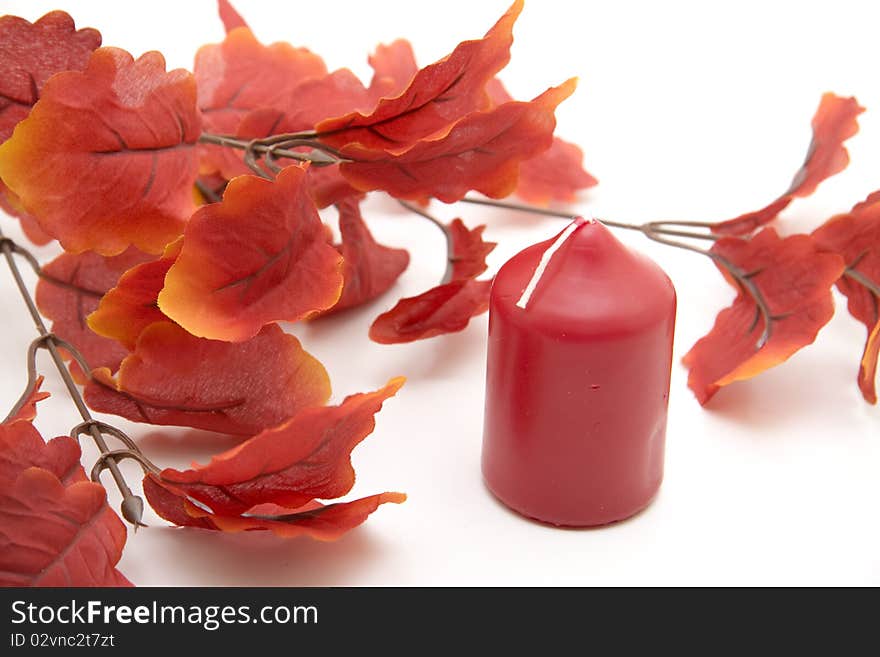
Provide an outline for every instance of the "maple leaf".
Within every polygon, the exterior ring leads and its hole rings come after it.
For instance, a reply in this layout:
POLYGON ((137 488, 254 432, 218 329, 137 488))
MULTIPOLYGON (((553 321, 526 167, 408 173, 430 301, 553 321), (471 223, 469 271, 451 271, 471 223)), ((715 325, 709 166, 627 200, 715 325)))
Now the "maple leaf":
POLYGON ((319 122, 314 128, 323 142, 336 148, 355 143, 369 149, 398 148, 425 138, 445 128, 466 114, 487 108, 489 101, 485 88, 486 83, 509 62, 509 50, 512 43, 512 28, 523 7, 523 0, 516 0, 512 6, 486 34, 483 39, 462 42, 449 55, 417 72, 404 92, 394 97, 381 99, 373 111, 366 115, 357 111, 319 122))
POLYGON ((118 282, 121 275, 133 266, 150 261, 154 257, 131 248, 119 255, 107 257, 91 252, 79 254, 62 254, 43 267, 44 277, 39 280, 36 289, 36 303, 41 313, 52 321, 51 329, 54 334, 76 347, 91 367, 107 367, 114 372, 128 352, 126 348, 114 340, 98 335, 88 326, 87 317, 98 307, 101 297, 118 282))
POLYGON ((178 257, 182 244, 182 239, 178 239, 167 247, 161 258, 133 266, 121 275, 115 286, 107 291, 100 300, 95 310, 87 318, 88 327, 97 335, 117 341, 129 351, 134 350, 139 336, 144 329, 155 322, 169 319, 158 307, 158 295, 164 284, 166 274, 178 257))
POLYGON ((339 247, 344 260, 343 278, 344 282, 342 292, 338 302, 328 312, 334 312, 356 306, 376 298, 388 290, 407 267, 409 263, 409 255, 407 250, 380 245, 374 239, 362 217, 358 202, 349 200, 338 203, 339 217, 339 225, 342 241, 339 247))
POLYGON ((864 111, 854 98, 843 98, 827 92, 823 97, 812 121, 813 137, 804 163, 793 179, 789 188, 784 194, 762 209, 744 214, 732 219, 710 225, 714 233, 730 235, 745 235, 772 221, 797 197, 806 197, 813 193, 821 182, 846 168, 849 162, 849 155, 843 143, 858 132, 857 116, 864 111))
POLYGON ((274 182, 251 176, 234 178, 227 187, 222 202, 203 206, 192 217, 186 229, 180 254, 165 276, 165 285, 158 297, 159 306, 164 313, 196 336, 225 340, 244 340, 257 334, 263 325, 279 320, 294 321, 330 308, 338 301, 342 286, 342 257, 327 241, 322 222, 308 194, 305 169, 295 165, 283 169, 274 182))
MULTIPOLYGON (((583 152, 579 147, 555 136, 549 149, 521 163, 516 194, 526 202, 538 205, 546 205, 551 201, 573 202, 577 191, 597 185, 598 181, 583 168, 583 152)), ((487 90, 494 106, 514 100, 497 77, 487 84, 487 90)))
POLYGON ((727 280, 737 288, 737 296, 732 305, 720 312, 710 333, 699 340, 684 357, 683 362, 690 369, 688 384, 701 404, 705 404, 721 387, 750 378, 769 368, 782 363, 803 347, 813 342, 818 332, 831 318, 834 308, 830 289, 845 268, 839 255, 821 251, 809 236, 800 234, 781 239, 772 228, 766 228, 750 239, 722 238, 714 243, 711 253, 737 268, 763 298, 769 320, 742 283, 735 281, 722 263, 716 262, 727 280))
POLYGON ((105 491, 100 484, 82 480, 65 487, 53 473, 39 467, 32 467, 23 471, 12 484, 7 481, 0 484, 0 586, 131 586, 130 582, 116 569, 126 538, 126 530, 118 516, 107 505, 105 491))
POLYGON ((165 61, 158 52, 147 53, 136 60, 119 48, 100 48, 92 53, 86 70, 56 73, 45 85, 41 97, 27 118, 18 124, 11 138, 0 146, 0 176, 46 233, 58 239, 67 251, 78 253, 91 249, 103 255, 119 254, 131 245, 150 253, 160 253, 167 242, 178 235, 193 206, 191 194, 197 171, 195 145, 202 129, 195 103, 195 85, 192 76, 183 70, 165 72, 165 61))
POLYGON ((85 399, 94 410, 120 415, 134 421, 162 425, 184 426, 238 435, 249 435, 279 424, 304 408, 323 404, 330 395, 330 383, 326 371, 319 361, 303 350, 298 340, 274 324, 267 325, 255 336, 247 341, 232 343, 197 338, 172 322, 156 322, 142 331, 133 352, 123 361, 115 380, 106 368, 94 370, 84 392, 85 399))
POLYGON ((209 464, 196 466, 184 471, 165 469, 156 478, 161 485, 198 502, 215 514, 232 515, 244 513, 256 505, 270 502, 290 508, 298 508, 317 498, 327 499, 339 497, 349 492, 354 484, 355 476, 350 460, 350 452, 375 429, 374 415, 382 408, 383 402, 395 394, 405 382, 399 377, 375 392, 350 395, 338 406, 306 408, 282 424, 264 431, 226 452, 214 457, 209 464))
MULTIPOLYGON (((199 49, 195 59, 194 74, 198 87, 198 104, 203 116, 206 131, 221 134, 236 134, 243 118, 252 110, 276 107, 282 100, 286 100, 294 89, 307 79, 326 77, 327 69, 321 57, 304 48, 296 48, 286 43, 276 43, 266 46, 260 43, 247 27, 238 27, 230 31, 222 43, 206 45, 199 49)), ((241 157, 225 148, 204 144, 200 147, 203 173, 219 171, 227 178, 242 173, 241 157)))
POLYGON ((406 498, 405 494, 388 492, 348 502, 325 505, 314 501, 296 509, 288 509, 270 504, 260 505, 247 514, 231 516, 213 514, 194 505, 186 499, 165 488, 152 477, 147 475, 143 483, 144 492, 150 504, 161 517, 177 525, 229 532, 268 530, 283 538, 293 538, 307 536, 320 541, 333 541, 364 522, 368 516, 384 503, 403 503, 406 498))
POLYGON ((877 403, 876 378, 878 355, 880 348, 880 279, 880 192, 875 192, 865 201, 857 205, 848 213, 833 217, 813 232, 812 237, 820 248, 841 255, 847 265, 844 274, 837 282, 837 289, 847 297, 849 313, 867 327, 867 338, 860 365, 858 380, 859 387, 865 400, 872 404, 877 403))
POLYGON ((557 105, 573 93, 577 80, 571 79, 562 85, 550 89, 530 102, 509 102, 484 112, 475 112, 462 119, 441 136, 417 142, 399 151, 391 151, 352 144, 341 149, 342 156, 348 160, 339 165, 340 171, 353 186, 363 191, 382 190, 398 198, 417 200, 432 196, 449 203, 460 200, 468 191, 475 190, 494 198, 509 196, 516 189, 520 162, 550 148, 555 127, 554 111, 557 105))
POLYGON ((10 137, 16 124, 25 118, 39 98, 46 82, 52 75, 61 71, 85 69, 90 55, 102 43, 99 31, 89 28, 76 30, 73 19, 64 11, 53 11, 45 15, 33 24, 20 17, 8 15, 0 17, 0 141, 4 141, 10 137))

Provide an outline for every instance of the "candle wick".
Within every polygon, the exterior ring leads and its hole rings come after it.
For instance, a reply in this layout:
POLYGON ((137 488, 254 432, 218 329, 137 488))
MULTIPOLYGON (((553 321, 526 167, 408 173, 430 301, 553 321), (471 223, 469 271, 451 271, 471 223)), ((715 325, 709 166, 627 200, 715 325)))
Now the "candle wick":
POLYGON ((543 254, 528 284, 524 290, 520 298, 515 305, 522 309, 526 308, 537 286, 554 254, 561 248, 564 243, 573 233, 576 230, 588 222, 581 216, 574 218, 573 222, 562 232, 548 249, 543 254))

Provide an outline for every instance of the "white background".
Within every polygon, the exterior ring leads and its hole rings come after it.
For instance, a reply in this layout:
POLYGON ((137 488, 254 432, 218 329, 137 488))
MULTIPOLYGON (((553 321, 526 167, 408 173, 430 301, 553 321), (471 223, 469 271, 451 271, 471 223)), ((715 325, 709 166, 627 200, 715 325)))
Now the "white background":
MULTIPOLYGON (((529 585, 880 584, 880 411, 862 401, 855 382, 865 329, 848 316, 838 295, 838 313, 812 346, 757 379, 725 389, 703 410, 689 392, 679 359, 734 295, 707 260, 622 233, 619 238, 653 256, 672 275, 680 299, 670 405, 666 478, 655 504, 631 521, 596 530, 559 530, 525 520, 498 504, 483 486, 479 470, 486 329, 485 315, 460 334, 410 345, 382 346, 370 343, 366 332, 373 317, 402 297, 432 287, 444 271, 443 241, 432 226, 377 198, 364 211, 379 240, 411 249, 413 263, 391 292, 370 307, 293 330, 326 365, 334 383, 334 402, 403 373, 409 382, 379 415, 377 431, 354 452, 357 497, 386 490, 406 491, 409 502, 382 507, 366 524, 335 543, 172 529, 149 513, 149 528, 130 535, 120 569, 139 585, 529 585)), ((580 77, 579 91, 559 109, 559 134, 583 146, 588 170, 601 180, 575 208, 620 221, 724 219, 763 206, 786 188, 809 143, 811 118, 824 90, 856 96, 867 109, 860 134, 849 142, 851 167, 785 212, 781 232, 806 231, 880 187, 880 104, 875 13, 870 2, 571 2, 530 0, 516 27, 512 63, 502 76, 516 97, 527 99, 575 74, 580 77)), ((421 65, 450 52, 460 40, 479 37, 506 10, 507 0, 420 2, 240 2, 238 6, 262 41, 288 40, 319 52, 332 68, 348 66, 368 81, 367 53, 377 44, 404 35, 412 40, 421 65)), ((101 29, 105 45, 164 52, 171 67, 190 67, 196 47, 224 36, 212 1, 135 3, 30 1, 2 2, 2 10, 34 20, 53 7, 66 8, 81 25, 101 29)), ((565 222, 463 206, 433 208, 438 216, 488 224, 487 238, 501 243, 490 259, 493 271, 521 248, 556 233, 565 222)), ((1 406, 10 407, 24 383, 24 349, 34 333, 8 275, 0 275, 0 298, 4 308, 1 406)), ((184 466, 233 444, 214 435, 191 436, 120 422, 158 464, 184 466)), ((39 426, 47 436, 67 432, 77 417, 47 359, 43 364, 54 399, 43 404, 39 426)), ((3 219, 3 230, 18 238, 17 224, 3 219)), ((48 260, 55 251, 41 248, 39 258, 48 260)))

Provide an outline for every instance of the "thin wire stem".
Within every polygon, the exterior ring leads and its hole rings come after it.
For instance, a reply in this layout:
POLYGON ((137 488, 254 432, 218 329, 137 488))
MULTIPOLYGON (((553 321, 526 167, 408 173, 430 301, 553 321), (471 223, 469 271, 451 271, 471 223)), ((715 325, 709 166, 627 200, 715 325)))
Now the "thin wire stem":
MULTIPOLYGON (((59 344, 63 344, 64 350, 71 351, 72 346, 62 342, 48 330, 23 279, 14 257, 16 253, 20 255, 24 250, 0 232, 0 247, 21 296, 40 336, 38 340, 48 352, 72 400, 84 422, 92 422, 93 419, 59 351, 59 344)), ((124 518, 136 526, 142 524, 143 500, 132 492, 114 458, 108 458, 106 464, 123 499, 121 508, 124 518)), ((97 426, 91 425, 89 433, 102 455, 110 451, 104 438, 97 426)), ((29 351, 29 369, 35 374, 35 364, 31 367, 30 356, 34 356, 39 344, 29 351)), ((33 256, 24 258, 33 265, 33 256)))
POLYGON ((442 285, 451 282, 454 268, 454 245, 451 233, 444 224, 428 212, 417 206, 402 200, 398 199, 398 203, 406 209, 428 220, 443 232, 446 241, 447 253, 447 266, 443 277, 440 284, 442 285))
POLYGON ((851 265, 844 270, 844 276, 862 285, 877 298, 880 299, 880 285, 858 271, 851 265))

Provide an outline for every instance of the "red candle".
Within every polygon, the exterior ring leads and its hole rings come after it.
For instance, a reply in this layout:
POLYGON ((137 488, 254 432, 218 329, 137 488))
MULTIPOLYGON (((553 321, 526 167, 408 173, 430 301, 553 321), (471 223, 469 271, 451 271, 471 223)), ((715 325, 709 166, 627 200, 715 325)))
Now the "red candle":
POLYGON ((574 526, 600 525, 627 518, 650 504, 662 481, 668 396, 676 300, 673 284, 653 261, 624 247, 601 222, 578 219, 555 238, 522 251, 501 268, 491 290, 483 459, 483 473, 489 489, 508 506, 527 516, 557 525, 574 526))

